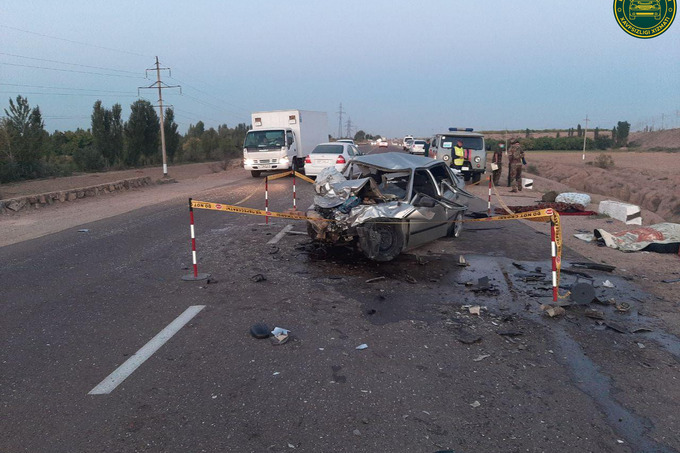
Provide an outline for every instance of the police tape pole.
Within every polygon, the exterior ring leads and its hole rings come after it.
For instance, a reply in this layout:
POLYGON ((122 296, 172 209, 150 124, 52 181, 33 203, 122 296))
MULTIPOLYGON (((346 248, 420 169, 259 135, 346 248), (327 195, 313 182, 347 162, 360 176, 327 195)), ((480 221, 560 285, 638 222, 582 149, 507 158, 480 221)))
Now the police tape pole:
POLYGON ((194 215, 192 202, 192 198, 189 198, 190 224, 191 245, 192 251, 193 273, 192 275, 183 276, 181 279, 191 281, 208 279, 207 278, 211 275, 207 274, 200 274, 199 275, 197 265, 196 242, 195 238, 194 215))
POLYGON ((488 178, 489 178, 488 191, 488 207, 487 212, 488 216, 491 216, 491 200, 492 182, 491 175, 489 175, 488 178))
POLYGON ((265 179, 265 212, 267 213, 265 216, 265 224, 268 224, 268 217, 269 219, 268 212, 268 176, 266 176, 265 179))
POLYGON ((555 224, 552 218, 550 222, 551 228, 551 245, 552 267, 552 273, 553 295, 553 301, 557 303, 558 297, 557 272, 556 244, 556 239, 555 224))
POLYGON ((293 210, 296 211, 296 174, 294 169, 292 174, 293 176, 293 210))

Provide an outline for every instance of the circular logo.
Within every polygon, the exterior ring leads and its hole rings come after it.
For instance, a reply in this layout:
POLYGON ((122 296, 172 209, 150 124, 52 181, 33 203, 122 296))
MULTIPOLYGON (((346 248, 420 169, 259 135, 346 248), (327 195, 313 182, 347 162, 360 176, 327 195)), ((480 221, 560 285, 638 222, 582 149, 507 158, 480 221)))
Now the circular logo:
POLYGON ((221 210, 222 209, 222 205, 220 204, 216 204, 215 207, 217 210, 221 210))
POLYGON ((547 208, 545 212, 546 215, 553 215, 553 209, 549 208, 547 208))
POLYGON ((667 30, 673 22, 676 12, 677 0, 614 0, 613 10, 618 24, 624 31, 632 36, 643 39, 652 38, 658 36, 667 30))

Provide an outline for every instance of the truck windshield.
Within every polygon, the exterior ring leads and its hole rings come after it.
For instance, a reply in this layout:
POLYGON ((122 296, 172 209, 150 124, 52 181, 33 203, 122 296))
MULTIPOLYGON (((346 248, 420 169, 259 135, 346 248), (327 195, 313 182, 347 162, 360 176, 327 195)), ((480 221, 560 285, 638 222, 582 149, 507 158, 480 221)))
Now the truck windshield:
POLYGON ((456 144, 459 139, 463 142, 463 148, 466 149, 484 150, 483 139, 480 137, 465 137, 447 136, 442 136, 441 143, 441 148, 448 148, 452 149, 456 144))
POLYGON ((261 150, 273 148, 280 148, 284 146, 285 142, 285 134, 283 130, 271 130, 267 131, 249 131, 246 136, 244 144, 244 148, 251 149, 257 149, 261 150))

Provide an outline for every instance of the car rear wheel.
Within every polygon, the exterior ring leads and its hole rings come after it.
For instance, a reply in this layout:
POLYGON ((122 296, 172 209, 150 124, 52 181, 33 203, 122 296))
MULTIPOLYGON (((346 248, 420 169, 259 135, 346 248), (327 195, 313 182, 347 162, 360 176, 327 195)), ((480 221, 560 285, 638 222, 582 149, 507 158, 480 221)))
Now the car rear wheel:
POLYGON ((251 176, 255 178, 259 177, 261 175, 261 171, 251 170, 251 176))

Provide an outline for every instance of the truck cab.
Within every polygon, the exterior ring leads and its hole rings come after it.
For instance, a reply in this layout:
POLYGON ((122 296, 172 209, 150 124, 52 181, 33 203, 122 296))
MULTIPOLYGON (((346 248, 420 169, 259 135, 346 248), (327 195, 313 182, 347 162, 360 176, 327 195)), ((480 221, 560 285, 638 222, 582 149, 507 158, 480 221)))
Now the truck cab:
POLYGON ((258 177, 264 171, 284 169, 288 169, 292 168, 293 164, 297 164, 297 142, 293 129, 277 129, 266 129, 252 130, 248 132, 244 141, 244 168, 251 171, 252 177, 258 177))
POLYGON ((479 181, 486 170, 486 148, 483 134, 474 132, 472 128, 452 128, 445 132, 437 134, 431 139, 430 151, 430 155, 435 159, 443 161, 453 169, 459 171, 466 182, 472 180, 473 183, 479 181), (453 154, 453 150, 459 140, 463 142, 464 158, 464 164, 456 167, 453 163, 455 158, 453 154))
POLYGON ((327 112, 295 110, 281 110, 251 113, 252 129, 247 132, 243 146, 243 164, 245 169, 250 171, 253 177, 259 177, 262 171, 283 170, 293 169, 299 171, 303 170, 305 158, 317 144, 328 141, 327 112))

